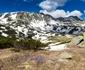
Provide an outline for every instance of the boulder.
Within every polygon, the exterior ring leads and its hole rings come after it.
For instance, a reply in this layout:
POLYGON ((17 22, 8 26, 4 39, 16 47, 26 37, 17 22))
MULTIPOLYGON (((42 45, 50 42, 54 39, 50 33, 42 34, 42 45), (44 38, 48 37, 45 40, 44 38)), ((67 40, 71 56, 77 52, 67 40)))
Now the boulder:
POLYGON ((72 59, 72 56, 68 53, 66 52, 64 52, 62 53, 58 56, 60 59, 72 59))
POLYGON ((70 44, 72 45, 76 45, 80 44, 83 40, 83 36, 77 36, 79 37, 75 37, 71 40, 70 44))
POLYGON ((83 34, 84 40, 85 42, 85 31, 83 34))
POLYGON ((85 41, 81 42, 78 46, 81 48, 85 48, 85 41))

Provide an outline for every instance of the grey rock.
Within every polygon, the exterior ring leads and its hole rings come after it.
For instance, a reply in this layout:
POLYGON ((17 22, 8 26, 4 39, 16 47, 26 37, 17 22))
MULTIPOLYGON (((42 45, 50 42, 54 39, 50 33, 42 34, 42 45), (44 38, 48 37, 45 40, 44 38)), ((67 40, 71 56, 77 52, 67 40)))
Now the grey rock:
POLYGON ((78 46, 81 48, 85 48, 85 41, 81 42, 78 46))
POLYGON ((64 52, 62 53, 58 56, 60 59, 72 59, 72 56, 68 53, 66 52, 64 52))
POLYGON ((71 42, 69 43, 72 45, 77 45, 83 41, 83 37, 82 36, 78 36, 78 37, 73 38, 71 42))

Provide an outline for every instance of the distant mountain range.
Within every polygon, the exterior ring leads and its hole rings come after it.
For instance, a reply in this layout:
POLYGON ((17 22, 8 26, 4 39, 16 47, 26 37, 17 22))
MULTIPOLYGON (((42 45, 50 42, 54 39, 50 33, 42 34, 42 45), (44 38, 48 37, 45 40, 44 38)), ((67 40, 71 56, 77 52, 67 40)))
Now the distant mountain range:
POLYGON ((63 17, 57 18, 53 18, 52 16, 43 14, 44 13, 34 13, 26 12, 20 11, 22 12, 15 12, 0 14, 0 37, 8 37, 13 38, 11 37, 17 38, 26 37, 30 37, 36 35, 40 36, 41 35, 53 36, 52 35, 57 33, 66 34, 80 34, 85 31, 85 26, 84 28, 85 24, 84 21, 79 18, 76 16, 63 17))
POLYGON ((57 21, 68 22, 79 21, 83 21, 83 20, 76 16, 63 17, 55 18, 54 18, 50 15, 49 14, 45 14, 41 13, 42 14, 50 17, 54 20, 57 21))

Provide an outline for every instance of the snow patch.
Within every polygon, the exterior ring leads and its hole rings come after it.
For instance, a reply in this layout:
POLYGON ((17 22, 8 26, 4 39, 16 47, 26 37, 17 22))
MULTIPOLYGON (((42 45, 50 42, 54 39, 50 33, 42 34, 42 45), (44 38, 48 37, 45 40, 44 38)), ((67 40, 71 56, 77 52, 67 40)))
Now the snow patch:
POLYGON ((3 35, 1 36, 8 37, 8 35, 4 33, 1 34, 3 35))
POLYGON ((10 16, 12 19, 16 19, 17 14, 13 14, 10 16))
POLYGON ((5 27, 2 27, 0 28, 5 29, 5 27))
POLYGON ((56 45, 50 46, 49 52, 50 51, 60 51, 66 49, 67 49, 66 46, 66 44, 62 44, 60 45, 56 45))
POLYGON ((23 27, 18 26, 17 29, 20 33, 21 31, 22 33, 23 27))
POLYGON ((6 14, 7 14, 9 13, 4 13, 0 18, 1 19, 3 19, 4 18, 6 14))
POLYGON ((26 28, 24 28, 22 34, 23 32, 26 38, 28 35, 28 29, 26 28))
POLYGON ((38 21, 33 20, 31 23, 31 27, 32 26, 36 28, 38 28, 38 26, 41 30, 45 30, 45 28, 44 28, 47 23, 44 21, 40 21, 36 20, 38 21))

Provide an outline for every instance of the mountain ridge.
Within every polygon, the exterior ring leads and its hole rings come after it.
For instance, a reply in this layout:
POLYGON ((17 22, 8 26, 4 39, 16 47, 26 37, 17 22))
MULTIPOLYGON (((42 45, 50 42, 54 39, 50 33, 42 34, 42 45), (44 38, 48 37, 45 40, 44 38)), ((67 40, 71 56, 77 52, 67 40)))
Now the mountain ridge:
POLYGON ((48 14, 40 13, 47 16, 48 16, 57 21, 61 21, 66 22, 67 21, 72 22, 74 20, 71 21, 70 19, 72 18, 76 20, 77 21, 84 21, 82 19, 76 16, 74 16, 62 17, 55 18, 48 14), (67 20, 66 21, 66 19, 67 19, 67 20))
POLYGON ((85 30, 84 25, 85 27, 84 21, 80 21, 79 17, 78 19, 76 16, 77 20, 78 21, 75 21, 76 19, 74 19, 75 17, 73 19, 73 15, 71 18, 69 18, 72 22, 67 21, 63 22, 64 21, 55 20, 51 17, 50 17, 47 15, 40 13, 34 13, 26 12, 20 11, 22 12, 14 12, 1 14, 0 19, 0 37, 8 37, 13 38, 11 37, 17 38, 30 37, 35 39, 35 38, 37 39, 42 37, 39 36, 43 36, 47 37, 50 36, 54 36, 58 33, 63 34, 80 34, 84 32, 85 30))

